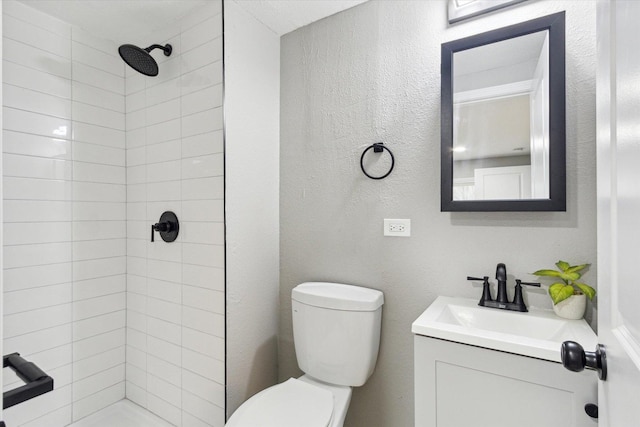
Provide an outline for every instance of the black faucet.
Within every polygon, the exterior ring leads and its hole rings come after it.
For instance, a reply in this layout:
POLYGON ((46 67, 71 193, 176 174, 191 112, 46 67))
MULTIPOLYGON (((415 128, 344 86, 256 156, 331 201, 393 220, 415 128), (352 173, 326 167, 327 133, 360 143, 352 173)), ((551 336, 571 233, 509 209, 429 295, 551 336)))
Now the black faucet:
POLYGON ((512 302, 508 301, 506 288, 507 280, 506 267, 504 263, 498 263, 496 270, 496 278, 498 282, 498 292, 496 301, 492 299, 488 275, 481 278, 468 276, 466 280, 483 281, 483 293, 478 305, 486 307, 502 309, 523 312, 527 312, 528 310, 524 302, 522 294, 522 285, 524 285, 540 287, 540 283, 522 282, 520 279, 516 279, 514 298, 512 302))

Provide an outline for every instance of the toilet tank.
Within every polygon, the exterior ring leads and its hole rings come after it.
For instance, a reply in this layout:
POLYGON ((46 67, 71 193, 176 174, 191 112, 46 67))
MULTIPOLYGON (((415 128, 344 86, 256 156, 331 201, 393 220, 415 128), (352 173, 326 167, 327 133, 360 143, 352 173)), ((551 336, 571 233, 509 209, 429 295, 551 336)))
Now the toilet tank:
POLYGON ((335 283, 317 282, 307 282, 296 286, 292 291, 292 312, 294 341, 297 359, 300 369, 313 378, 332 384, 347 386, 362 386, 374 371, 379 349, 382 306, 384 302, 383 292, 363 287, 335 283))

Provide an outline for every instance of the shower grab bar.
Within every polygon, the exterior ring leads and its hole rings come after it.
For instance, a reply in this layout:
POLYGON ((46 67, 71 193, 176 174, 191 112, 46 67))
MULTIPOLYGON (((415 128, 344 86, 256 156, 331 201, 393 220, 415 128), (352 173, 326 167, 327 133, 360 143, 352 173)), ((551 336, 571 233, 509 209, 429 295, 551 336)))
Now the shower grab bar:
POLYGON ((23 380, 26 384, 12 390, 7 391, 3 393, 3 410, 53 390, 54 384, 54 380, 32 362, 28 362, 17 353, 12 353, 3 357, 3 368, 9 367, 16 373, 19 378, 23 380))

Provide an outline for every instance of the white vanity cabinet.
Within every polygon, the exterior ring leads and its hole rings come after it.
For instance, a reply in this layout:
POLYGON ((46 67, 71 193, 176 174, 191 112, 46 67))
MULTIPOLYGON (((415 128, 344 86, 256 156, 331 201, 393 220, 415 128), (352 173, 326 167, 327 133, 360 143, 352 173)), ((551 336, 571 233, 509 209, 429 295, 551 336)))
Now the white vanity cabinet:
POLYGON ((597 374, 590 370, 577 373, 566 370, 560 363, 415 334, 414 338, 415 352, 415 427, 597 427, 597 421, 585 414, 584 404, 597 403, 597 374))

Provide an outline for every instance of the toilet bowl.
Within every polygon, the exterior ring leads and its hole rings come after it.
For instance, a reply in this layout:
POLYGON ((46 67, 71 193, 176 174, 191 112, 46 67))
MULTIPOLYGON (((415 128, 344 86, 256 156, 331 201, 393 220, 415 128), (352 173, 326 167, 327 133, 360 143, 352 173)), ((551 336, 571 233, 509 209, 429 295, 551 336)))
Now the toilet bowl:
POLYGON ((229 427, 342 427, 344 422, 351 397, 351 388, 346 386, 336 386, 323 383, 304 375, 298 379, 292 378, 284 382, 261 391, 242 404, 225 425, 229 427))
POLYGON ((297 379, 293 378, 259 392, 241 405, 233 414, 225 427, 343 427, 351 397, 352 387, 363 385, 373 372, 377 360, 380 338, 381 314, 384 297, 380 291, 356 286, 322 282, 308 282, 296 286, 292 292, 292 308, 295 350, 299 367, 306 374, 297 379))

